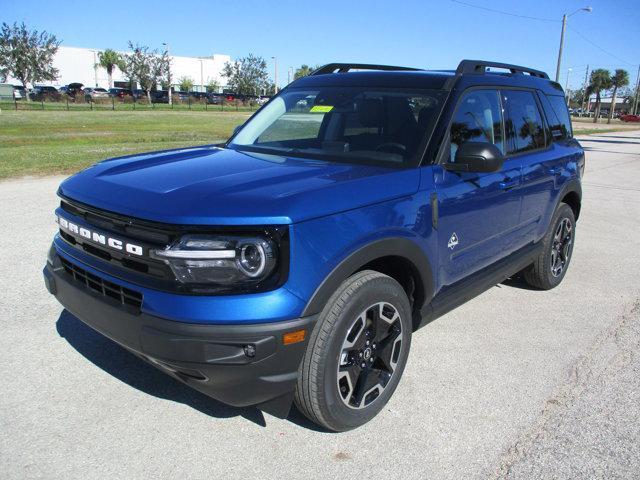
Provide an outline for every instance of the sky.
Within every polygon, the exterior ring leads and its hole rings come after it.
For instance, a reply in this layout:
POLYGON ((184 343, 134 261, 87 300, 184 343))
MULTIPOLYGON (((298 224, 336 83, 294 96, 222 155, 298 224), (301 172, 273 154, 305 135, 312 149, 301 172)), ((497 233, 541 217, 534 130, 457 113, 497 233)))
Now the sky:
POLYGON ((575 89, 583 83, 586 68, 626 69, 635 84, 640 57, 640 0, 397 0, 393 1, 307 0, 271 2, 256 0, 238 2, 193 0, 181 2, 163 0, 126 2, 60 2, 25 0, 0 0, 0 22, 12 23, 24 21, 29 27, 54 33, 63 45, 101 49, 127 50, 128 40, 162 50, 165 42, 171 46, 171 55, 194 56, 209 56, 215 53, 227 54, 237 59, 250 53, 266 58, 272 78, 274 69, 273 57, 277 58, 279 85, 285 84, 288 70, 304 64, 315 65, 337 62, 377 63, 437 69, 454 69, 462 58, 489 60, 519 64, 543 70, 555 77, 562 16, 586 6, 594 7, 591 13, 579 12, 569 17, 561 73, 561 83, 575 89))

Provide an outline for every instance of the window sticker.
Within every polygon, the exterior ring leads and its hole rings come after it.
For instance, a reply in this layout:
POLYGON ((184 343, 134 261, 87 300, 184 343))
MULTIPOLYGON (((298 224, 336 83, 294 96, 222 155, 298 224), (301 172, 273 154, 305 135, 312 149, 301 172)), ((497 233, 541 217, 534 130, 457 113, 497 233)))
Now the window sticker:
POLYGON ((333 108, 333 106, 323 105, 314 105, 310 110, 311 113, 326 113, 330 112, 333 108))

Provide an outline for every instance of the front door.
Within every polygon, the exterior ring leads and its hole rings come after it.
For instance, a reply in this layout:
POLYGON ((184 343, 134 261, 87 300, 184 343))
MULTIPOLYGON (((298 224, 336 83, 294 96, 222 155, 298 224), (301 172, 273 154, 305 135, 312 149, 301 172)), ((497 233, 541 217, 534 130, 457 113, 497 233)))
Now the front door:
MULTIPOLYGON (((518 226, 521 204, 521 158, 507 158, 500 171, 489 173, 457 172, 446 170, 441 164, 433 167, 435 184, 438 197, 438 229, 440 280, 442 286, 450 285, 506 256, 520 246, 514 240, 518 235, 518 226)), ((502 103, 498 89, 476 89, 465 92, 459 102, 451 123, 446 161, 455 162, 455 154, 459 146, 466 142, 492 142, 504 155, 506 148, 502 103)))

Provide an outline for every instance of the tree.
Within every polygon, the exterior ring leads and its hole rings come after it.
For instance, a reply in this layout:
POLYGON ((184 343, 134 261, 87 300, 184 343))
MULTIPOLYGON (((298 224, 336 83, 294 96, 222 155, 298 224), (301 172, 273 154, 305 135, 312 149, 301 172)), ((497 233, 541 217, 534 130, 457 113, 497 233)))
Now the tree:
POLYGON ((44 31, 29 30, 24 23, 9 25, 3 22, 0 34, 0 73, 4 76, 11 75, 20 81, 26 90, 28 82, 32 84, 38 82, 56 80, 59 71, 53 67, 53 57, 57 51, 60 43, 55 36, 44 31))
POLYGON ((264 94, 268 96, 272 96, 276 94, 276 92, 275 83, 269 81, 264 89, 264 94))
POLYGON ((194 81, 192 78, 187 76, 182 76, 178 81, 180 87, 180 91, 185 92, 193 91, 194 81))
POLYGON ((213 79, 209 79, 208 84, 207 82, 206 89, 207 93, 217 93, 219 90, 220 85, 219 84, 217 80, 213 79))
POLYGON ((109 88, 113 88, 113 72, 116 67, 120 67, 122 64, 122 59, 120 54, 115 51, 111 49, 106 50, 98 53, 98 60, 99 58, 98 66, 105 69, 107 71, 108 77, 109 88))
POLYGON ((129 41, 129 46, 131 53, 125 56, 124 65, 124 71, 128 78, 136 80, 145 92, 150 103, 151 101, 151 92, 167 75, 169 68, 169 58, 166 52, 160 55, 156 50, 150 51, 147 46, 135 45, 129 41))
POLYGON ((308 65, 304 64, 297 69, 296 70, 294 74, 294 80, 310 75, 317 67, 309 67, 308 65))
POLYGON ((613 88, 611 106, 609 110, 609 115, 607 121, 608 124, 610 124, 613 117, 616 104, 616 100, 618 89, 626 87, 629 83, 629 75, 627 71, 623 69, 616 69, 614 74, 611 78, 611 84, 613 88))
POLYGON ((263 58, 249 54, 248 57, 241 58, 234 62, 226 62, 223 69, 222 75, 228 79, 227 84, 235 93, 243 95, 259 95, 260 92, 267 87, 268 82, 267 63, 263 58))
POLYGON ((587 88, 589 95, 595 93, 596 97, 596 101, 594 117, 594 124, 598 121, 600 115, 601 95, 601 91, 611 89, 611 76, 609 71, 605 69, 596 69, 591 73, 588 88, 587 88))
POLYGON ((579 88, 581 89, 572 90, 570 93, 570 106, 580 108, 586 100, 586 96, 585 94, 586 88, 579 88))

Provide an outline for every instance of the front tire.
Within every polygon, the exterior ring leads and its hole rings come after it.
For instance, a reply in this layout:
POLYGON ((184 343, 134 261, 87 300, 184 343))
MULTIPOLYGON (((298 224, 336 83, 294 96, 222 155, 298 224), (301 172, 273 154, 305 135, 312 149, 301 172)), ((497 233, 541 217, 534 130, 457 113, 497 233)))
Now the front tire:
POLYGON ((390 277, 374 271, 363 271, 353 275, 342 284, 329 300, 320 315, 311 337, 299 371, 299 376, 295 391, 295 402, 300 411, 312 421, 330 430, 343 431, 355 428, 371 420, 384 406, 395 391, 406 364, 411 341, 412 325, 410 304, 406 294, 398 282, 390 277))
POLYGON ((570 206, 564 203, 560 203, 554 214, 549 230, 543 239, 543 249, 536 261, 524 271, 524 279, 530 286, 544 290, 549 290, 559 285, 562 281, 568 268, 572 255, 575 237, 575 216, 570 206))

